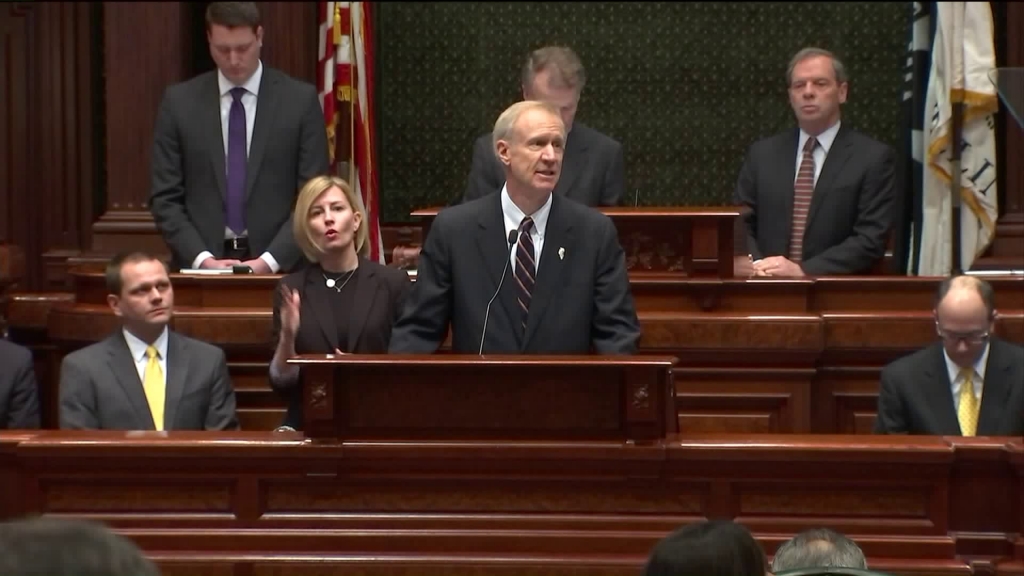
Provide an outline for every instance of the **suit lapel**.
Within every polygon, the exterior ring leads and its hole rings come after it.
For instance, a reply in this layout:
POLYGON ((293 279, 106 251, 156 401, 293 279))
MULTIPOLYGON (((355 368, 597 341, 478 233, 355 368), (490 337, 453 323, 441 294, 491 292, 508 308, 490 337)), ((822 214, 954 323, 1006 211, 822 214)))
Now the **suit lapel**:
POLYGON ((188 378, 188 350, 187 343, 172 331, 168 331, 167 359, 165 363, 167 367, 165 395, 164 420, 164 430, 174 430, 174 425, 177 409, 183 396, 188 378))
MULTIPOLYGON (((493 282, 491 286, 486 287, 487 300, 501 284, 501 289, 497 299, 500 303, 513 326, 517 324, 521 314, 520 309, 515 303, 514 274, 510 264, 505 272, 505 282, 501 283, 502 273, 506 263, 511 260, 507 235, 505 231, 504 218, 501 206, 501 193, 491 194, 478 221, 479 225, 475 240, 480 254, 482 267, 486 268, 493 282)), ((519 330, 512 330, 518 343, 522 340, 519 330)))
POLYGON ((376 272, 364 259, 360 258, 361 277, 357 281, 355 288, 356 292, 354 296, 355 305, 349 320, 348 345, 349 351, 354 352, 358 349, 358 341, 374 303, 375 297, 379 293, 376 272))
POLYGON ((320 265, 307 267, 301 297, 309 302, 310 315, 314 316, 332 352, 339 347, 334 313, 331 305, 324 290, 307 290, 306 287, 317 281, 317 278, 323 274, 320 265))
POLYGON ((111 372, 121 387, 129 403, 136 413, 138 421, 145 424, 146 429, 155 430, 155 425, 135 363, 123 334, 120 330, 108 339, 108 364, 111 372))
POLYGON ((522 347, 525 350, 540 324, 546 309, 557 292, 565 284, 564 274, 575 254, 571 220, 562 216, 562 204, 566 201, 556 195, 552 200, 552 204, 546 228, 544 241, 527 319, 527 325, 522 347), (559 256, 559 252, 564 249, 564 258, 559 256))
POLYGON ((799 130, 790 132, 785 144, 778 149, 777 163, 782 167, 778 173, 781 179, 776 188, 782 192, 783 219, 782 224, 786 241, 786 251, 789 252, 789 241, 792 231, 792 219, 795 190, 796 166, 798 152, 797 148, 799 143, 799 130))
POLYGON ((583 137, 580 130, 572 130, 566 142, 566 150, 563 159, 562 167, 558 182, 554 190, 555 194, 567 196, 579 174, 583 172, 586 166, 588 158, 586 152, 588 144, 583 137))
POLYGON ((941 344, 933 345, 930 362, 925 366, 921 381, 931 388, 924 393, 924 401, 930 404, 930 412, 936 415, 939 420, 939 427, 942 435, 960 435, 961 433, 955 402, 952 392, 952 384, 949 378, 948 370, 941 344))
POLYGON ((280 96, 278 88, 279 78, 271 69, 264 67, 257 103, 257 110, 251 143, 251 147, 248 157, 246 175, 246 199, 250 197, 254 183, 257 177, 268 142, 273 129, 273 124, 276 117, 275 111, 279 103, 280 96))
POLYGON ((210 75, 209 81, 204 83, 201 89, 201 99, 198 108, 201 116, 200 121, 201 128, 205 133, 205 139, 209 144, 211 148, 209 155, 221 197, 226 197, 226 176, 224 138, 221 116, 221 97, 216 73, 210 75))
POLYGON ((852 155, 853 151, 846 129, 841 126, 827 155, 815 187, 811 202, 805 227, 805 232, 810 229, 815 217, 818 212, 838 175, 852 155))
POLYGON ((1008 405, 1007 400, 1013 385, 1012 365, 1008 355, 1002 353, 1002 345, 994 338, 990 343, 990 348, 982 392, 982 400, 979 413, 977 435, 981 436, 994 435, 1000 435, 1000 424, 1004 412, 1008 405))

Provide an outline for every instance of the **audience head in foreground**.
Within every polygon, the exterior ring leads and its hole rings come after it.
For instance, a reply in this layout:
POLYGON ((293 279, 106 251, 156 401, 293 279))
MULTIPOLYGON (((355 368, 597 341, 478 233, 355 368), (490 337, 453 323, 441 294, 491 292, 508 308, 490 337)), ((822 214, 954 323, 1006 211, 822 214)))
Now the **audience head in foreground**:
POLYGON ((757 542, 744 526, 730 521, 708 521, 685 526, 670 534, 657 543, 650 554, 641 576, 759 576, 768 574, 767 562, 763 551, 757 542))
POLYGON ((935 329, 939 341, 928 347, 890 363, 882 370, 875 433, 902 433, 940 435, 1019 436, 1024 434, 1024 347, 1001 339, 994 335, 997 316, 993 288, 988 282, 972 276, 962 275, 944 279, 939 285, 934 312, 935 329))
POLYGON ((159 576, 159 570, 131 540, 116 534, 101 524, 78 520, 38 517, 0 523, 0 573, 4 576, 159 576))
POLYGON ((771 565, 772 572, 777 573, 784 571, 807 568, 846 568, 867 569, 867 561, 861 549, 856 543, 842 535, 829 529, 821 528, 801 532, 780 546, 776 552, 771 565))

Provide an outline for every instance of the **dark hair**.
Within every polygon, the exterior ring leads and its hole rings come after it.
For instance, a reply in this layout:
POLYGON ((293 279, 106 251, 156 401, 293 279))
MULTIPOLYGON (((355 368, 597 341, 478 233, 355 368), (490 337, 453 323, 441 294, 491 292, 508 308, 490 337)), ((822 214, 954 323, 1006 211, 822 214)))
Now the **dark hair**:
POLYGON ((161 262, 166 267, 166 263, 153 255, 142 251, 132 251, 119 253, 113 257, 106 267, 105 278, 107 289, 110 294, 121 295, 123 288, 123 284, 122 269, 124 264, 140 262, 157 261, 161 262))
POLYGON ((939 285, 935 302, 936 310, 952 288, 960 289, 968 287, 973 288, 981 298, 987 310, 989 317, 991 317, 995 310, 995 299, 994 290, 990 283, 982 279, 967 275, 962 274, 945 278, 939 285))
POLYGON ((771 567, 772 573, 805 568, 853 568, 865 570, 868 568, 866 558, 858 545, 844 535, 826 528, 817 528, 801 532, 780 546, 774 556, 771 567))
POLYGON ((763 550, 745 527, 730 521, 707 521, 682 527, 668 535, 655 545, 641 575, 646 576, 761 576, 767 572, 767 562, 763 550))
POLYGON ((261 24, 260 12, 255 3, 251 2, 211 2, 206 11, 206 20, 207 32, 214 25, 220 25, 228 28, 249 27, 255 32, 261 24))
POLYGON ((40 517, 0 523, 0 575, 25 576, 160 576, 159 570, 142 552, 134 542, 113 532, 101 524, 81 520, 40 517))

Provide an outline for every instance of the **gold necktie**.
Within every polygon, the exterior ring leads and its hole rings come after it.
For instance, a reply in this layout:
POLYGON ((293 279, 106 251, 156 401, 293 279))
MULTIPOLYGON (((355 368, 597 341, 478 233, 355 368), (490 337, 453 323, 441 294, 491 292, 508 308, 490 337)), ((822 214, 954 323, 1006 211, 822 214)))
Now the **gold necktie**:
POLYGON ((164 427, 165 386, 163 374, 158 359, 158 351, 152 346, 148 346, 146 352, 149 359, 144 375, 143 385, 156 430, 162 431, 164 427))
POLYGON ((979 407, 979 403, 974 393, 973 380, 972 382, 973 369, 965 369, 960 372, 964 377, 962 382, 959 396, 958 419, 963 436, 975 436, 978 422, 979 407))

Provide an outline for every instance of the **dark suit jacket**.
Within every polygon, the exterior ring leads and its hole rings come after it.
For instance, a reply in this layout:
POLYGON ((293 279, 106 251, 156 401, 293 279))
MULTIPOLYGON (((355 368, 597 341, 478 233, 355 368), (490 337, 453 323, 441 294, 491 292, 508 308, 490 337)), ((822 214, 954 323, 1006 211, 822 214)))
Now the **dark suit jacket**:
MULTIPOLYGON (((625 192, 624 153, 620 143, 579 122, 575 122, 566 142, 561 174, 554 192, 589 206, 617 206, 625 192)), ((491 132, 479 137, 474 145, 472 163, 467 188, 461 202, 467 202, 501 190, 505 182, 504 170, 493 149, 491 132)))
MULTIPOLYGON (((586 354, 593 350, 602 354, 626 354, 635 352, 641 334, 626 269, 624 255, 611 219, 594 209, 554 194, 525 332, 523 336, 513 273, 510 265, 500 292, 490 308, 484 352, 514 354, 586 354), (557 253, 564 248, 564 259, 557 253)), ((451 324, 453 352, 478 354, 487 305, 497 289, 509 252, 499 194, 492 194, 480 199, 442 210, 433 221, 419 257, 416 282, 401 319, 393 330, 389 351, 393 353, 432 353, 441 345, 451 324)))
MULTIPOLYGON (((892 218, 895 196, 895 154, 891 147, 841 125, 823 166, 814 191, 806 225, 801 266, 806 274, 813 276, 867 273, 884 255, 892 218)), ((789 256, 799 129, 794 129, 756 142, 750 149, 741 170, 735 192, 735 202, 750 208, 746 218, 748 249, 755 260, 771 256, 789 256)))
POLYGON ((28 349, 4 340, 0 340, 0 429, 36 429, 40 427, 40 419, 37 384, 34 371, 32 355, 28 349))
MULTIPOLYGON (((348 330, 348 349, 344 352, 364 354, 387 353, 392 328, 402 310, 412 285, 407 272, 360 258, 360 278, 356 285, 355 304, 348 330)), ((274 293, 272 344, 276 348, 280 333, 281 284, 300 292, 300 325, 296 337, 295 348, 297 354, 333 353, 338 346, 337 328, 330 303, 324 299, 322 292, 306 290, 309 275, 319 278, 322 270, 319 265, 312 265, 307 268, 283 277, 274 293)), ((300 373, 300 381, 287 383, 271 381, 271 386, 288 400, 288 412, 284 424, 301 431, 303 422, 301 379, 300 373)))
MULTIPOLYGON (((156 224, 171 250, 177 267, 191 267, 195 258, 206 249, 219 258, 224 254, 226 179, 218 81, 215 70, 167 88, 158 112, 152 156, 151 210, 156 224)), ((253 259, 268 250, 285 272, 293 268, 300 262, 301 253, 294 241, 289 221, 298 191, 311 177, 328 173, 329 162, 324 118, 316 90, 312 85, 291 78, 280 71, 264 66, 259 92, 256 118, 248 157, 246 219, 250 249, 253 259)))
MULTIPOLYGON (((122 332, 118 330, 108 338, 67 355, 62 362, 60 386, 60 428, 67 429, 156 430, 138 372, 122 332)), ((169 331, 166 363, 165 430, 233 430, 238 428, 235 395, 229 376, 224 352, 218 347, 169 331)))
MULTIPOLYGON (((939 343, 897 360, 885 367, 882 372, 875 433, 888 434, 961 435, 945 359, 939 343)), ((996 338, 992 338, 985 374, 977 432, 977 436, 1024 436, 1024 348, 996 338)))

